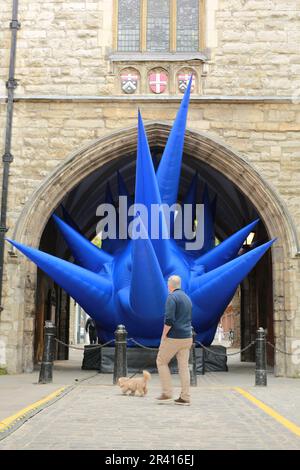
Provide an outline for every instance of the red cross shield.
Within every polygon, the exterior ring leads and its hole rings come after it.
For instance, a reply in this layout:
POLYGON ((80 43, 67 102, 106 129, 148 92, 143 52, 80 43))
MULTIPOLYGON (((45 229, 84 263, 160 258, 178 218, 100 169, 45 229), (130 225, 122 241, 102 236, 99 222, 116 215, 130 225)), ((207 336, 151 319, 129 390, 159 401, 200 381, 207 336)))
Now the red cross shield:
POLYGON ((149 75, 149 84, 151 91, 157 94, 163 93, 165 90, 167 85, 168 77, 166 73, 162 72, 151 72, 149 75))

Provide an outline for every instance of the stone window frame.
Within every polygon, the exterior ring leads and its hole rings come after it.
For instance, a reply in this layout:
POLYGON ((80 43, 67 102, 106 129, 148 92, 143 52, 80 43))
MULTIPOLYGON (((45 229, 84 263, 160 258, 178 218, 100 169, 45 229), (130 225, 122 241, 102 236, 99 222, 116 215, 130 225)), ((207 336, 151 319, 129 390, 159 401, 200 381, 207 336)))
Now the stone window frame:
MULTIPOLYGON (((113 54, 111 54, 111 59, 113 60, 124 55, 128 56, 129 55, 137 57, 137 55, 147 59, 148 55, 150 60, 159 53, 155 52, 147 51, 147 4, 149 0, 141 0, 140 29, 140 50, 132 52, 131 51, 125 52, 127 51, 122 52, 118 51, 118 22, 119 0, 113 0, 113 54)), ((199 4, 199 50, 190 52, 188 51, 180 53, 176 51, 177 37, 176 39, 177 30, 176 26, 177 18, 177 0, 170 0, 170 32, 169 51, 162 53, 165 57, 180 54, 181 56, 185 55, 194 54, 194 56, 205 51, 206 45, 206 6, 207 0, 198 0, 199 4)))

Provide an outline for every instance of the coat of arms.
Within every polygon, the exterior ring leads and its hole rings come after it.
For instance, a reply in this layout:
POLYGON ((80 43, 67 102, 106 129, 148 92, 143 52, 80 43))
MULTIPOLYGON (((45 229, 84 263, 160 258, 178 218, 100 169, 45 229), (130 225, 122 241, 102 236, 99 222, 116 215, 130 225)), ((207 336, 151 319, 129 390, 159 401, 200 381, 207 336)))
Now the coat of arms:
POLYGON ((138 75, 134 73, 126 72, 121 75, 121 87, 123 92, 127 94, 132 94, 133 92, 134 94, 137 89, 138 79, 138 75))
POLYGON ((165 90, 167 85, 168 77, 166 73, 162 72, 151 72, 149 75, 149 84, 151 91, 157 94, 163 93, 165 90))
MULTIPOLYGON (((180 73, 178 76, 178 87, 181 92, 184 93, 186 89, 192 73, 180 73)), ((195 87, 195 75, 193 75, 191 89, 191 93, 194 89, 195 87)))

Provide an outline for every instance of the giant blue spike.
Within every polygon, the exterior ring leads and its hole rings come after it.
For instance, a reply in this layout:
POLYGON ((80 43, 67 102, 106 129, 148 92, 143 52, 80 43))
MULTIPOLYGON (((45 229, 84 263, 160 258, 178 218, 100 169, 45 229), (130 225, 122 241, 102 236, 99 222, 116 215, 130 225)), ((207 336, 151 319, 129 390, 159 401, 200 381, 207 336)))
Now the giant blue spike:
POLYGON ((69 213, 61 203, 61 206, 63 214, 63 218, 66 223, 79 233, 83 235, 82 231, 81 230, 77 224, 74 220, 69 213))
POLYGON ((191 76, 170 134, 157 171, 157 179, 162 202, 171 205, 177 203, 177 198, 179 183, 185 132, 187 116, 192 80, 192 76, 191 76))
POLYGON ((79 265, 94 272, 99 272, 105 263, 108 263, 112 261, 112 256, 104 251, 104 250, 97 247, 71 227, 64 222, 57 216, 53 213, 53 217, 58 227, 71 251, 74 257, 79 265))
POLYGON ((28 247, 15 241, 7 239, 8 241, 37 265, 42 270, 47 274, 74 299, 79 303, 81 307, 93 317, 97 323, 103 328, 113 332, 112 325, 117 324, 117 315, 115 311, 112 307, 112 286, 110 280, 83 268, 34 248, 28 247))
POLYGON ((232 260, 237 254, 243 243, 250 233, 254 230, 256 226, 260 219, 256 219, 256 220, 246 226, 238 231, 229 237, 224 241, 211 250, 205 254, 199 257, 195 262, 196 265, 204 265, 206 272, 210 271, 232 260))
POLYGON ((204 205, 204 221, 199 222, 204 224, 204 244, 202 249, 202 253, 205 253, 210 250, 215 246, 215 239, 214 222, 214 218, 209 196, 207 185, 205 184, 202 202, 204 205))
POLYGON ((133 309, 145 317, 152 318, 163 315, 167 294, 167 287, 161 271, 160 266, 155 253, 151 242, 148 237, 142 221, 140 219, 141 227, 141 237, 132 241, 132 274, 130 292, 130 301, 133 309), (155 297, 153 300, 153 292, 155 292, 155 297), (144 286, 148 286, 145 291, 144 286))
MULTIPOLYGON (((114 255, 116 253, 125 246, 126 242, 126 241, 117 238, 115 239, 111 239, 107 238, 102 241, 102 243, 101 248, 108 254, 114 255)), ((117 228, 118 230, 118 226, 117 224, 117 228)))
POLYGON ((232 298, 238 286, 265 253, 276 240, 272 240, 247 253, 201 276, 200 287, 190 295, 194 305, 193 315, 195 330, 199 332, 207 330, 218 322, 228 304, 232 298))
POLYGON ((147 228, 156 255, 163 273, 168 269, 169 263, 171 258, 170 249, 170 240, 166 239, 163 239, 163 234, 166 234, 167 230, 164 215, 160 212, 160 225, 161 229, 159 235, 159 239, 151 238, 151 225, 150 221, 151 209, 151 205, 161 205, 161 199, 155 174, 149 147, 142 119, 140 113, 138 115, 138 138, 137 153, 136 176, 135 199, 135 204, 143 204, 147 209, 149 217, 146 221, 141 217, 144 224, 147 228))
POLYGON ((159 264, 151 242, 140 218, 139 221, 141 228, 140 233, 142 237, 132 240, 131 248, 132 252, 131 277, 130 288, 124 288, 119 292, 119 296, 122 306, 135 324, 140 323, 150 337, 154 337, 160 334, 162 330, 165 304, 168 293, 166 283, 161 272, 159 264), (147 289, 143 288, 147 285, 147 289))

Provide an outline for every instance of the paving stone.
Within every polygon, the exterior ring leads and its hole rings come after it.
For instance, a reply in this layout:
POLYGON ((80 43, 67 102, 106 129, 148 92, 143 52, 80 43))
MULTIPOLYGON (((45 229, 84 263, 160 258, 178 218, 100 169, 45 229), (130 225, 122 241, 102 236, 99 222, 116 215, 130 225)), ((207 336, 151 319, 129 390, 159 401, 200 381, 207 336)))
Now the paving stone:
MULTIPOLYGON (((144 398, 122 396, 118 387, 101 384, 103 378, 99 375, 83 385, 79 385, 63 398, 41 412, 0 443, 0 449, 107 449, 111 450, 136 449, 300 449, 300 439, 234 390, 226 385, 215 387, 209 383, 215 381, 214 375, 205 378, 201 386, 191 389, 192 403, 191 407, 181 407, 174 405, 158 405, 155 400, 160 390, 158 377, 154 375, 148 395, 144 398)), ((277 389, 271 390, 274 403, 278 390, 279 384, 277 389)))

